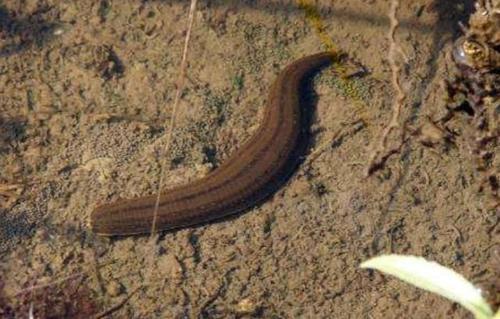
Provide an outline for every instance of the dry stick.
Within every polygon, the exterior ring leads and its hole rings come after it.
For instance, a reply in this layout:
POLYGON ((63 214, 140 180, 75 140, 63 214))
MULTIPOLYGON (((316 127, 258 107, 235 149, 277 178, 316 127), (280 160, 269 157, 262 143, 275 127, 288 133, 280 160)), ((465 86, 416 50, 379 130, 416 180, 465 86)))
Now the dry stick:
MULTIPOLYGON (((174 101, 173 108, 166 137, 166 143, 164 151, 166 154, 170 147, 172 134, 176 117, 178 104, 184 87, 186 70, 186 65, 188 49, 192 27, 194 19, 194 12, 195 14, 197 0, 192 0, 189 14, 188 29, 186 35, 183 54, 180 67, 180 71, 177 85, 177 89, 174 101)), ((156 228, 157 216, 159 206, 161 191, 163 184, 163 173, 165 169, 166 163, 166 158, 164 155, 162 161, 160 177, 155 205, 151 231, 152 235, 156 232, 156 228)))
MULTIPOLYGON (((178 104, 185 84, 186 66, 188 48, 194 19, 194 15, 196 8, 197 0, 191 0, 188 22, 188 27, 184 44, 184 49, 180 67, 180 71, 177 84, 177 89, 173 106, 172 115, 168 124, 168 130, 166 136, 166 142, 164 150, 165 154, 166 154, 171 144, 172 134, 176 118, 178 104)), ((163 177, 166 165, 166 156, 162 156, 163 159, 161 163, 160 176, 154 210, 151 231, 151 236, 150 238, 152 251, 154 250, 156 238, 156 227, 161 191, 163 187, 163 177)), ((151 261, 151 270, 152 268, 152 259, 151 261)), ((152 257, 155 254, 151 254, 152 257)))
MULTIPOLYGON (((392 105, 392 117, 390 122, 384 131, 380 139, 380 143, 377 148, 372 154, 369 165, 365 174, 368 176, 383 166, 388 158, 393 154, 399 152, 404 141, 404 127, 403 127, 399 144, 391 149, 387 149, 387 143, 388 137, 391 131, 401 126, 399 122, 402 108, 405 98, 405 94, 401 88, 399 78, 400 68, 397 64, 395 58, 395 54, 398 53, 406 60, 408 60, 396 42, 395 35, 399 22, 397 19, 396 14, 399 7, 399 0, 391 0, 391 4, 389 13, 390 25, 390 29, 388 34, 388 38, 390 45, 388 58, 392 75, 392 84, 396 92, 396 96, 392 105)), ((372 242, 372 250, 376 251, 379 241, 384 234, 379 230, 384 226, 391 200, 389 195, 389 200, 383 205, 387 206, 383 210, 375 226, 375 231, 372 242)), ((388 243, 392 245, 392 241, 388 243)), ((395 183, 397 187, 398 182, 395 183)), ((389 248, 392 250, 392 246, 389 248)))
POLYGON ((402 133, 402 137, 398 146, 395 148, 387 150, 387 143, 388 137, 392 130, 400 127, 400 116, 404 101, 406 97, 400 85, 399 73, 401 69, 398 65, 395 58, 397 53, 406 58, 400 46, 396 43, 395 36, 396 30, 399 24, 396 14, 399 7, 399 0, 392 0, 389 13, 390 25, 390 29, 388 34, 388 38, 390 45, 388 59, 392 74, 392 83, 393 87, 396 92, 396 96, 392 106, 392 117, 390 122, 384 131, 380 139, 380 143, 378 147, 371 155, 369 165, 366 172, 366 176, 368 176, 378 169, 382 167, 389 156, 397 152, 400 148, 403 142, 404 136, 404 132, 402 133))

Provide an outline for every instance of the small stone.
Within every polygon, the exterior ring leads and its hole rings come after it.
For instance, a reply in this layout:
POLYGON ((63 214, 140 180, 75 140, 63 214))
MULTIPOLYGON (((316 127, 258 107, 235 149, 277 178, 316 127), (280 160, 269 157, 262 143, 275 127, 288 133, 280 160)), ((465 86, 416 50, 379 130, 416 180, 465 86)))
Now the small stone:
POLYGON ((171 278, 171 279, 178 280, 182 279, 183 275, 183 270, 182 266, 177 259, 174 254, 167 254, 162 256, 161 256, 158 261, 158 269, 161 269, 163 273, 171 278))
POLYGON ((106 288, 107 293, 112 297, 115 297, 123 293, 125 290, 122 284, 117 281, 113 281, 109 283, 106 288))
POLYGON ((254 314, 258 311, 259 307, 253 300, 249 298, 244 298, 246 299, 242 299, 236 306, 235 310, 237 314, 244 315, 250 315, 254 314))
POLYGON ((423 145, 430 146, 442 143, 446 140, 450 138, 451 135, 430 120, 428 118, 423 124, 420 129, 420 133, 419 140, 423 145))

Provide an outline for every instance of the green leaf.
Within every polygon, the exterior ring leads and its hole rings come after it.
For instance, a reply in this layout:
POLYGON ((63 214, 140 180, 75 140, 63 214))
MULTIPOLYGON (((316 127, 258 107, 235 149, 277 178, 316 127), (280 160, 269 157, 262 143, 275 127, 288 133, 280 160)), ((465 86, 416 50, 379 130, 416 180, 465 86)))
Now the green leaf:
POLYGON ((440 295, 460 304, 474 314, 475 318, 480 319, 493 319, 493 313, 490 307, 482 297, 479 289, 475 287, 462 276, 454 271, 435 262, 428 261, 421 257, 400 255, 384 255, 369 259, 361 264, 361 268, 366 268, 375 269, 394 276, 417 287, 440 295))

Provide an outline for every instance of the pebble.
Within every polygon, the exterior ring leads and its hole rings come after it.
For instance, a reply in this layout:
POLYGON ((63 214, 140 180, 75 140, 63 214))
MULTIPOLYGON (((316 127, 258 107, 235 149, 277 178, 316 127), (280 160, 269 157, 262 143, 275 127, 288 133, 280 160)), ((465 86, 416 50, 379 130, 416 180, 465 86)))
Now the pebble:
POLYGON ((106 290, 108 294, 112 297, 115 297, 121 295, 125 290, 123 286, 120 282, 116 281, 112 281, 106 286, 106 290))

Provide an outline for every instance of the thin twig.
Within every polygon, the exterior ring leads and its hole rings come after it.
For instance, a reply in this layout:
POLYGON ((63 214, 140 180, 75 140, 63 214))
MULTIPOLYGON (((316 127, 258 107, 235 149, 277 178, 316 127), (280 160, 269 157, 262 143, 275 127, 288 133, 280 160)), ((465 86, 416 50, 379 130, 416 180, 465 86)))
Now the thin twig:
POLYGON ((369 176, 376 170, 382 167, 390 155, 398 152, 404 140, 404 127, 402 128, 400 122, 401 112, 406 96, 400 85, 400 80, 399 76, 401 68, 396 61, 396 55, 397 53, 404 58, 406 58, 404 53, 396 41, 395 35, 399 22, 396 15, 399 7, 399 0, 392 0, 389 13, 390 27, 388 35, 388 39, 390 44, 388 59, 392 75, 392 84, 396 94, 395 98, 392 105, 392 117, 389 124, 386 127, 380 139, 378 147, 372 153, 366 175, 369 176), (388 138, 390 133, 397 128, 402 129, 401 138, 397 147, 389 149, 387 147, 388 138))
MULTIPOLYGON (((169 148, 170 148, 173 130, 176 118, 178 105, 185 82, 187 56, 189 44, 196 6, 197 0, 192 0, 191 3, 188 21, 188 27, 184 44, 184 49, 180 67, 179 77, 177 83, 177 89, 173 106, 172 115, 168 124, 168 130, 166 136, 166 142, 164 151, 166 154, 169 148)), ((151 230, 152 237, 156 232, 157 216, 161 193, 161 190, 163 186, 163 174, 166 164, 166 157, 163 157, 161 168, 160 179, 157 192, 157 196, 155 204, 151 230)))
MULTIPOLYGON (((188 26, 184 44, 183 54, 180 66, 179 76, 177 82, 177 88, 172 111, 172 115, 168 124, 168 129, 165 137, 166 139, 164 151, 166 155, 171 145, 172 135, 176 119, 178 106, 185 83, 187 58, 188 51, 192 28, 194 20, 194 16, 196 9, 197 0, 191 0, 191 3, 188 20, 188 26)), ((162 156, 160 172, 160 176, 154 209, 151 229, 150 244, 151 249, 149 265, 150 275, 152 274, 154 253, 157 237, 157 225, 158 211, 161 195, 161 190, 163 187, 164 173, 167 161, 166 156, 162 156)))

